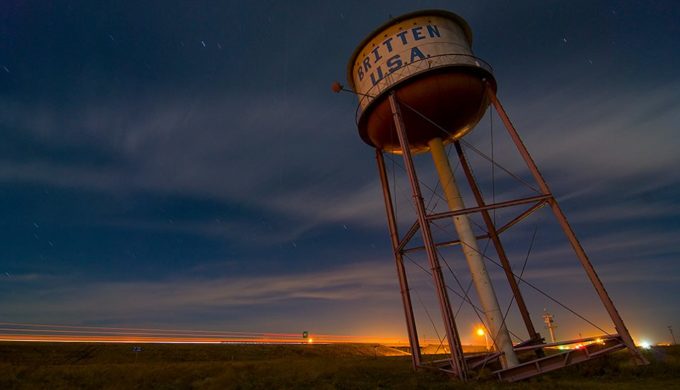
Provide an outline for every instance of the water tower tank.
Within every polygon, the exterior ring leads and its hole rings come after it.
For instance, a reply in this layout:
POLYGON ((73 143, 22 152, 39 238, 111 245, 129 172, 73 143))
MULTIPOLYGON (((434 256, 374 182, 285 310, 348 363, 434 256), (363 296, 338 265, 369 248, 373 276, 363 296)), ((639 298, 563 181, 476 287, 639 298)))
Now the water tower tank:
POLYGON ((469 25, 459 16, 451 12, 439 10, 424 10, 403 15, 387 22, 367 37, 355 50, 348 65, 348 83, 359 96, 357 119, 360 136, 369 145, 391 152, 400 153, 400 148, 387 96, 388 91, 394 90, 400 102, 404 104, 403 117, 408 133, 409 142, 413 152, 425 151, 429 140, 439 137, 446 143, 463 136, 476 125, 486 110, 489 102, 484 90, 486 81, 495 91, 496 85, 490 66, 474 56, 471 49, 472 35, 469 25), (423 116, 446 129, 447 134, 427 120, 423 116), (407 107, 415 109, 421 116, 407 107))

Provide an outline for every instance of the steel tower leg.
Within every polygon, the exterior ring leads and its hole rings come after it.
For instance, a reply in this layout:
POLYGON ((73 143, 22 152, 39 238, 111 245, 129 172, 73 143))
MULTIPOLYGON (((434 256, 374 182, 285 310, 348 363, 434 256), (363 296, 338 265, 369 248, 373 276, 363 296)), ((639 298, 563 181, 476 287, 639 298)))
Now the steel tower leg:
POLYGON ((403 257, 402 253, 399 249, 399 237, 396 219, 394 212, 387 174, 385 166, 383 152, 380 150, 376 149, 376 157, 382 188, 388 223, 392 247, 396 265, 402 299, 406 319, 410 348, 411 346, 413 368, 416 369, 421 365, 421 354, 418 337, 406 273, 403 261, 403 257))
MULTIPOLYGON (((478 247, 476 237, 470 225, 468 214, 453 217, 453 221, 460 240, 462 250, 467 262, 478 295, 487 320, 490 334, 499 351, 504 353, 500 361, 505 369, 519 365, 506 324, 485 264, 478 247)), ((445 150, 441 138, 435 138, 428 142, 437 172, 451 212, 466 208, 462 197, 459 191, 445 150)))
POLYGON ((588 257, 577 238, 566 217, 553 196, 547 184, 505 111, 492 88, 487 84, 486 92, 519 152, 540 188, 542 193, 551 196, 549 203, 554 214, 575 253, 614 324, 616 330, 622 341, 630 351, 637 364, 649 364, 636 347, 630 334, 588 257))
MULTIPOLYGON (((528 333, 530 339, 537 343, 541 342, 541 336, 535 329, 525 302, 513 273, 509 260, 502 244, 496 228, 488 210, 484 209, 481 213, 487 229, 490 238, 498 255, 514 297, 528 333)), ((469 164, 462 149, 459 141, 454 141, 454 145, 462 168, 479 207, 484 207, 485 203, 481 192, 477 184, 469 164)))
POLYGON ((451 364, 453 372, 463 381, 467 381, 467 366, 462 349, 454 318, 436 250, 432 237, 429 223, 427 219, 425 206, 413 161, 400 107, 394 92, 390 92, 389 101, 397 134, 399 139, 406 171, 411 185, 414 205, 416 209, 418 222, 422 236, 438 298, 451 356, 451 364))

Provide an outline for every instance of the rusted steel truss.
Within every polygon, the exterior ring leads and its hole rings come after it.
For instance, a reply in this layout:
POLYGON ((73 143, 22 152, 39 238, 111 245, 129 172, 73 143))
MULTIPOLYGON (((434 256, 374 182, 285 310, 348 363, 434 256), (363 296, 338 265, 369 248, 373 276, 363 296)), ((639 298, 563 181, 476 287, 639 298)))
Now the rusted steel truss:
MULTIPOLYGON (((540 195, 487 204, 475 180, 460 143, 455 140, 454 145, 466 178, 476 202, 476 206, 453 211, 429 214, 426 209, 409 146, 400 105, 394 93, 389 93, 389 101, 392 112, 396 133, 399 138, 405 170, 408 177, 417 219, 402 237, 398 231, 383 151, 376 149, 376 158, 383 192, 390 235, 399 280, 414 368, 435 368, 448 373, 464 381, 468 378, 470 371, 498 360, 502 354, 497 352, 464 356, 436 248, 460 244, 460 239, 435 243, 431 230, 431 223, 440 219, 475 213, 481 214, 487 231, 477 239, 490 239, 494 246, 526 328, 529 339, 513 347, 517 353, 525 352, 521 364, 512 368, 498 370, 493 373, 502 381, 516 381, 591 359, 619 349, 628 348, 637 364, 648 363, 634 345, 632 338, 558 204, 495 94, 493 88, 487 87, 486 93, 501 119, 512 140, 540 189, 540 195), (579 342, 575 340, 553 344, 545 344, 533 324, 501 241, 501 234, 547 204, 551 209, 610 317, 617 331, 616 335, 604 335, 598 343, 587 344, 581 348, 556 352, 551 347, 579 342), (422 250, 426 252, 449 347, 449 356, 444 360, 424 364, 422 360, 407 275, 404 264, 404 254, 422 250), (497 227, 489 214, 491 210, 513 207, 523 205, 529 206, 503 225, 497 227), (419 246, 407 246, 420 231, 423 244, 419 246)), ((585 342, 591 339, 581 339, 585 342)))

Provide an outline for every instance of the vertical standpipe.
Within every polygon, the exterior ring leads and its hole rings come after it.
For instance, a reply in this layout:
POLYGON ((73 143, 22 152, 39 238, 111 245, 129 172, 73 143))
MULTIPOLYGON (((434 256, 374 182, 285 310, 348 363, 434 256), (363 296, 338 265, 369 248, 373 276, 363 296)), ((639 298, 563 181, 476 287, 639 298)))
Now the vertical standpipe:
MULTIPOLYGON (((454 225, 459 237, 463 252, 465 257, 488 324, 488 330, 497 347, 504 355, 501 361, 504 368, 510 368, 519 364, 495 292, 479 249, 467 214, 453 217, 454 225)), ((433 138, 428 144, 444 192, 451 212, 465 208, 462 197, 457 187, 453 173, 446 153, 441 138, 433 138)))

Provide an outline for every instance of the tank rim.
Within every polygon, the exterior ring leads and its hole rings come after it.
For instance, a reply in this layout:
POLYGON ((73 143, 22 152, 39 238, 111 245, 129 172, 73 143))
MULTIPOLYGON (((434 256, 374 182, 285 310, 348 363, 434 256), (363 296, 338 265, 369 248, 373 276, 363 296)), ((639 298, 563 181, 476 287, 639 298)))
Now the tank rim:
MULTIPOLYGON (((446 73, 454 70, 462 72, 468 72, 479 77, 481 81, 488 83, 489 87, 495 92, 497 91, 497 82, 493 74, 482 68, 473 66, 457 65, 450 65, 419 74, 409 78, 401 80, 388 88, 375 98, 363 111, 359 111, 360 107, 357 107, 357 112, 355 116, 355 120, 357 125, 360 138, 367 144, 372 147, 377 147, 369 138, 365 128, 365 122, 378 104, 386 99, 390 91, 395 91, 407 84, 414 83, 420 79, 434 73, 446 73)), ((420 151, 428 149, 421 149, 420 151)))
MULTIPOLYGON (((372 100, 367 103, 362 111, 362 100, 368 97, 368 95, 361 96, 357 105, 355 116, 357 123, 364 112, 368 111, 371 106, 384 95, 404 84, 420 78, 427 74, 436 73, 453 69, 466 70, 475 69, 474 72, 478 72, 482 79, 490 80, 495 91, 496 87, 496 82, 491 65, 490 65, 480 58, 473 56, 468 56, 482 62, 484 66, 479 65, 475 66, 468 64, 448 64, 427 69, 413 74, 402 79, 398 80, 385 89, 378 92, 375 96, 371 96, 372 100)), ((371 89, 366 92, 370 93, 371 89)))
POLYGON ((355 121, 358 126, 362 119, 372 111, 374 107, 388 95, 390 91, 397 90, 405 85, 416 82, 424 77, 426 77, 430 74, 445 73, 453 71, 468 72, 477 76, 483 81, 488 82, 493 90, 497 92, 497 82, 493 74, 489 71, 481 67, 457 64, 455 65, 448 65, 429 70, 426 72, 421 72, 400 80, 396 82, 376 96, 367 105, 362 111, 359 103, 355 113, 355 121))
POLYGON ((445 17, 453 20, 461 26, 470 47, 472 47, 472 31, 467 21, 460 16, 452 12, 439 9, 428 9, 407 13, 391 19, 381 25, 364 38, 355 49, 350 57, 347 67, 347 71, 346 75, 348 83, 352 90, 355 91, 355 87, 352 75, 353 63, 367 43, 382 31, 391 26, 405 20, 416 17, 428 15, 445 17))

